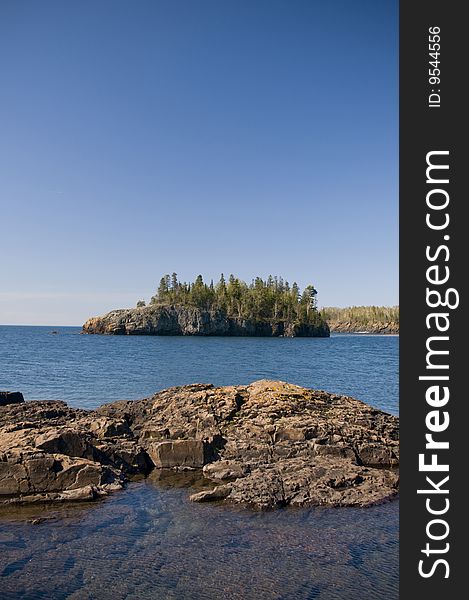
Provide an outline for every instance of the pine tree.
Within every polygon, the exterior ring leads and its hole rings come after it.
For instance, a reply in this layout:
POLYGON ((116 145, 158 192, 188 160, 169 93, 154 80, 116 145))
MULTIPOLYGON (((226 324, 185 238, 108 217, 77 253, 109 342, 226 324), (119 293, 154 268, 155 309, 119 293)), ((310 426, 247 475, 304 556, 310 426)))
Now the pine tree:
POLYGON ((169 279, 169 275, 165 275, 160 279, 160 283, 157 292, 157 298, 159 301, 163 301, 166 297, 168 293, 169 289, 169 284, 168 286, 169 279))
MULTIPOLYGON (((223 274, 215 286, 212 279, 209 285, 204 283, 202 275, 198 275, 193 283, 178 281, 176 274, 162 276, 156 295, 151 298, 151 303, 167 305, 171 304, 192 305, 204 310, 211 310, 218 309, 223 311, 230 317, 240 317, 248 319, 264 321, 284 321, 300 323, 313 323, 321 317, 318 312, 316 298, 317 292, 313 285, 307 285, 302 294, 296 281, 290 287, 289 282, 280 277, 270 275, 265 281, 260 277, 254 278, 249 285, 243 281, 231 274, 227 284, 223 274)), ((379 311, 378 307, 368 307, 368 314, 377 315, 379 311)), ((351 313, 356 309, 350 309, 351 313)))

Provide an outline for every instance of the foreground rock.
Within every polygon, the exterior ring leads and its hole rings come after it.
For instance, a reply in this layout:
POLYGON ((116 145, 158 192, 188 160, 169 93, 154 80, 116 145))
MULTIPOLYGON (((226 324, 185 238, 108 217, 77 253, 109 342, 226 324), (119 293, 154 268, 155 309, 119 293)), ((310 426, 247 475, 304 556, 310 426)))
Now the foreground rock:
POLYGON ((61 402, 29 402, 4 406, 0 410, 0 504, 61 500, 90 500, 118 489, 136 473, 146 474, 152 469, 200 470, 206 480, 206 489, 191 496, 192 501, 220 500, 263 508, 291 505, 366 506, 395 497, 398 489, 398 419, 351 398, 303 388, 282 382, 260 381, 247 386, 214 387, 205 383, 167 389, 141 401, 121 401, 105 405, 94 411, 73 409, 61 402))
POLYGON ((150 466, 146 454, 138 445, 128 429, 123 432, 118 421, 106 425, 106 419, 96 419, 91 412, 71 408, 62 402, 37 401, 0 407, 0 504, 27 503, 40 501, 91 500, 121 488, 128 475, 148 470, 150 466))
POLYGON ((114 310, 101 317, 91 317, 83 326, 83 333, 92 334, 137 335, 192 335, 215 336, 270 336, 301 337, 329 337, 329 328, 327 323, 318 316, 316 324, 298 324, 293 322, 279 321, 272 322, 249 319, 228 317, 223 310, 203 310, 197 307, 173 305, 169 306, 150 305, 145 307, 130 309, 114 310))

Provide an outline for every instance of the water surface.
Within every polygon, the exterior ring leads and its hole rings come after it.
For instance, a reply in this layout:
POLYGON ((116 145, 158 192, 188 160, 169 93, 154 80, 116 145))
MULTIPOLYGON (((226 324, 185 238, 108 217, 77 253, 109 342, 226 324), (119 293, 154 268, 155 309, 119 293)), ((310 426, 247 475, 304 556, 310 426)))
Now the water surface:
POLYGON ((119 336, 80 335, 80 328, 20 327, 0 326, 0 389, 21 390, 27 399, 60 399, 82 408, 93 408, 103 403, 121 399, 142 398, 167 387, 197 382, 219 385, 246 384, 258 379, 280 379, 308 387, 349 394, 394 414, 398 412, 398 336, 334 335, 329 338, 282 338, 119 336))
MULTIPOLYGON (((126 489, 101 502, 77 506, 28 508, 0 512, 0 595, 2 599, 57 600, 185 599, 262 600, 393 600, 398 598, 398 502, 365 509, 289 509, 259 512, 216 504, 190 504, 187 485, 197 489, 202 485, 197 474, 178 475, 155 472, 150 478, 131 483, 126 489)), ((260 378, 283 379, 297 384, 349 394, 397 415, 398 409, 397 393, 398 337, 339 335, 324 339, 125 337, 79 335, 79 328, 58 328, 59 334, 51 334, 52 328, 28 327, 0 327, 0 389, 21 390, 27 399, 63 399, 76 406, 88 408, 121 398, 141 398, 165 387, 198 381, 225 384, 245 384, 260 378)))

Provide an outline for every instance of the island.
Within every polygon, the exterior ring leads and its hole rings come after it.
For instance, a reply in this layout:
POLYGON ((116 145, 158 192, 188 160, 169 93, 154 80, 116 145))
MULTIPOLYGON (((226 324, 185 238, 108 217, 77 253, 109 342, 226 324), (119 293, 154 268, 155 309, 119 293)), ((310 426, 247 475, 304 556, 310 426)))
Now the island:
POLYGON ((246 385, 217 387, 200 383, 166 389, 142 400, 112 402, 92 411, 74 408, 61 401, 25 401, 19 393, 1 393, 0 410, 0 505, 16 505, 45 502, 90 501, 120 490, 132 477, 146 475, 155 470, 198 471, 203 484, 189 496, 193 502, 217 501, 244 505, 261 509, 291 506, 368 506, 395 498, 398 492, 399 436, 399 419, 348 396, 305 388, 285 382, 262 380, 246 385))
POLYGON ((162 277, 157 291, 148 305, 141 299, 135 308, 114 310, 102 316, 89 318, 83 326, 82 332, 88 334, 135 335, 247 336, 326 337, 330 335, 328 325, 317 308, 316 296, 317 292, 313 285, 306 286, 302 293, 296 282, 291 285, 281 277, 270 276, 267 280, 257 277, 249 285, 231 274, 227 282, 222 274, 218 282, 206 284, 200 274, 192 283, 178 282, 177 273, 162 277))

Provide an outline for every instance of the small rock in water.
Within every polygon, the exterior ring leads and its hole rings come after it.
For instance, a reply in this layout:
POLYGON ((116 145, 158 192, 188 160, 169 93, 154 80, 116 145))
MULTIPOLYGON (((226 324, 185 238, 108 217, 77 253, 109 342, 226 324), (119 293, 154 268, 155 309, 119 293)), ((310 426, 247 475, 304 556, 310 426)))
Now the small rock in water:
POLYGON ((24 398, 22 393, 18 392, 0 391, 0 406, 5 406, 11 404, 18 404, 24 402, 24 398))

